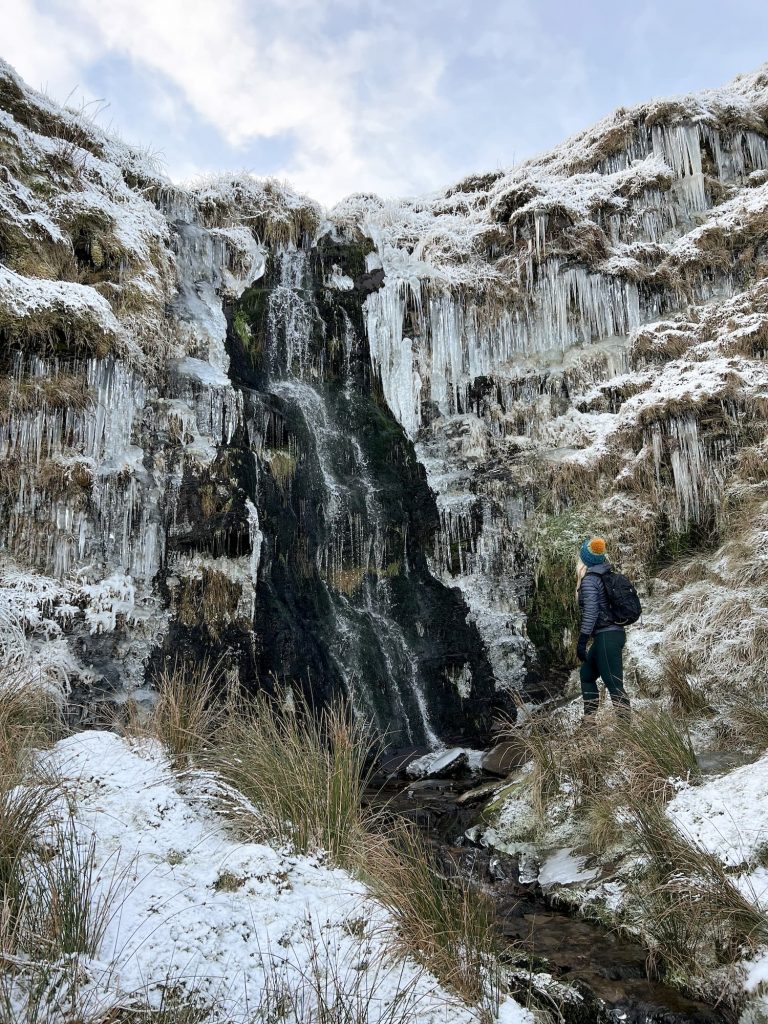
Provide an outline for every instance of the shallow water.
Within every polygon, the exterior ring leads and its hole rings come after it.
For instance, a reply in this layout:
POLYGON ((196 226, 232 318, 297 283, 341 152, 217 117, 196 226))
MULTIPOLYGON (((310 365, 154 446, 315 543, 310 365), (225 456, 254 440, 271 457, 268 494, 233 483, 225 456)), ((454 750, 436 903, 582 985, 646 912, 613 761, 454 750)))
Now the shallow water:
POLYGON ((389 783, 369 797, 371 804, 384 805, 414 821, 434 845, 435 853, 445 870, 472 878, 490 894, 496 904, 499 926, 504 936, 527 955, 532 969, 549 972, 558 981, 575 986, 586 995, 591 1006, 563 1019, 580 1024, 621 1021, 625 1024, 724 1024, 725 1019, 714 1008, 685 996, 648 976, 646 951, 640 944, 628 941, 599 924, 583 920, 548 902, 537 884, 520 883, 517 859, 475 846, 464 838, 464 831, 478 820, 479 806, 456 803, 460 795, 478 784, 447 779, 431 779, 422 781, 389 783))

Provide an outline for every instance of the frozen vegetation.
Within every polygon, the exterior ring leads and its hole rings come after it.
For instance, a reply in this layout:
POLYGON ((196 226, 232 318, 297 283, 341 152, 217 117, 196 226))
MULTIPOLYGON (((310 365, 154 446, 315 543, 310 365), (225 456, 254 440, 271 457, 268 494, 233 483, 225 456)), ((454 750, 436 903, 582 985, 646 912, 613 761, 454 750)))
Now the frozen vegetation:
MULTIPOLYGON (((98 702, 151 705, 151 660, 176 622, 203 630, 212 649, 252 631, 266 567, 297 562, 304 579, 319 578, 334 607, 334 661, 361 716, 375 706, 354 636, 363 620, 378 636, 392 714, 436 747, 440 742, 414 652, 417 642, 396 619, 396 584, 411 573, 407 538, 392 552, 380 483, 358 441, 351 442, 320 386, 333 365, 343 399, 353 394, 354 301, 365 329, 371 387, 400 427, 434 494, 437 523, 425 552, 433 580, 460 594, 500 694, 517 692, 529 676, 565 687, 566 704, 518 716, 529 762, 502 785, 474 839, 519 853, 550 895, 642 938, 664 977, 730 1007, 742 1024, 768 1020, 768 923, 765 802, 768 737, 768 471, 768 69, 741 76, 721 89, 621 110, 542 156, 506 171, 478 174, 430 196, 396 202, 355 194, 329 212, 277 182, 227 176, 181 188, 166 181, 152 160, 32 91, 0 63, 0 338, 7 354, 0 390, 0 659, 15 678, 61 696, 74 691, 98 724, 98 702), (636 732, 627 736, 604 716, 596 737, 578 736, 568 673, 574 654, 573 561, 576 544, 589 531, 604 533, 619 564, 641 582, 646 615, 628 644, 629 683, 638 711, 636 732), (268 488, 288 496, 312 454, 317 476, 313 499, 331 536, 313 554, 278 551, 258 505, 268 488), (231 365, 232 337, 272 374, 271 406, 258 405, 231 365), (320 331, 309 284, 322 245, 334 254, 322 264, 322 300, 345 312, 333 333, 320 331), (306 448, 278 436, 274 409, 299 411, 306 448), (231 453, 236 441, 254 453, 245 472, 231 453), (337 255, 346 249, 364 261, 353 275, 337 255), (215 535, 193 543, 204 520, 216 521, 215 535), (252 480, 246 498, 235 487, 236 471, 252 480)), ((248 1021, 266 969, 293 992, 297 959, 319 957, 346 978, 364 974, 357 991, 375 1020, 400 1021, 388 1008, 395 989, 407 992, 422 1020, 463 1019, 434 981, 406 960, 394 968, 384 955, 384 910, 373 908, 364 885, 322 860, 234 840, 214 811, 215 781, 173 774, 161 745, 95 731, 62 740, 51 753, 79 841, 91 850, 99 885, 116 886, 115 913, 83 968, 82 994, 103 1012, 141 989, 152 1005, 191 978, 210 1012, 248 1021)), ((477 666, 458 660, 446 678, 452 697, 471 703, 477 666)), ((508 1000, 499 1019, 525 1021, 527 1013, 508 1000)), ((19 1012, 31 993, 12 986, 7 995, 19 1012)))

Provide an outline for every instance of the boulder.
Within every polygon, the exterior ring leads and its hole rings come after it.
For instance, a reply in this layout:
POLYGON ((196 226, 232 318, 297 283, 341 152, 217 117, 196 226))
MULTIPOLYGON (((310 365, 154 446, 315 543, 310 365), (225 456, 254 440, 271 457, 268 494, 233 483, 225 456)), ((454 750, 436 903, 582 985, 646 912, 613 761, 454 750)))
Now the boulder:
POLYGON ((462 774, 469 764, 469 756, 467 750, 463 748, 450 748, 445 750, 433 751, 411 762, 407 767, 406 771, 407 775, 413 778, 442 777, 450 778, 462 774))
POLYGON ((512 738, 500 742, 484 755, 481 762, 481 767, 483 771, 493 775, 504 776, 508 775, 511 771, 524 765, 529 759, 525 746, 522 739, 512 738))

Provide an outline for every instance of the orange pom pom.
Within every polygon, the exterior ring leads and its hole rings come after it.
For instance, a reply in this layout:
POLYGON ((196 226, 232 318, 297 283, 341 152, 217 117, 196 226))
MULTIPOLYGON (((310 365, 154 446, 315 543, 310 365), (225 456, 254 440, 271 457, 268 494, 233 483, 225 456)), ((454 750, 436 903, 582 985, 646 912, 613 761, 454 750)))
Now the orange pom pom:
POLYGON ((595 555, 605 555, 606 551, 606 543, 604 539, 600 537, 596 537, 591 539, 588 545, 589 550, 595 555))

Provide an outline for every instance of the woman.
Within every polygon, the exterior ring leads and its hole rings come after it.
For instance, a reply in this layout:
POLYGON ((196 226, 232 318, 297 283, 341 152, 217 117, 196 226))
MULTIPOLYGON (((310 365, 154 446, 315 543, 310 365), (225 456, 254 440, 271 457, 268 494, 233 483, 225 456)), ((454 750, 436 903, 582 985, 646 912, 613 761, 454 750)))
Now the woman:
POLYGON ((603 578, 612 569, 606 557, 606 543, 602 537, 585 538, 580 550, 577 565, 577 594, 581 617, 580 633, 577 648, 577 655, 581 663, 580 676, 584 707, 584 724, 594 724, 599 702, 597 679, 601 678, 610 694, 617 716, 628 723, 630 715, 630 702, 624 690, 622 654, 626 638, 624 627, 614 622, 603 578), (592 643, 588 651, 587 645, 591 637, 592 643))

